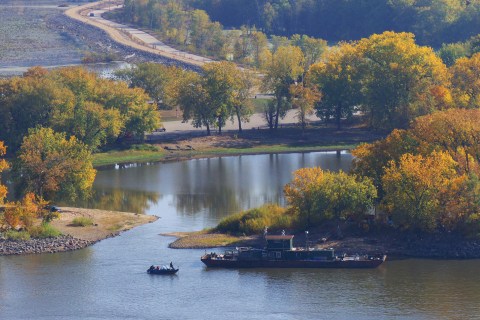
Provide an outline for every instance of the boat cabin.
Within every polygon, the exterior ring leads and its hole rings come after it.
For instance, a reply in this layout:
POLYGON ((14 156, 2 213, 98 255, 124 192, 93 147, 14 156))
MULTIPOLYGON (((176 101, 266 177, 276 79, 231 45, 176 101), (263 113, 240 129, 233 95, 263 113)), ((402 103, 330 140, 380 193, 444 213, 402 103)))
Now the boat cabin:
POLYGON ((266 249, 270 251, 272 250, 276 251, 281 250, 283 251, 288 250, 293 250, 293 235, 268 235, 266 237, 265 236, 267 244, 266 249))

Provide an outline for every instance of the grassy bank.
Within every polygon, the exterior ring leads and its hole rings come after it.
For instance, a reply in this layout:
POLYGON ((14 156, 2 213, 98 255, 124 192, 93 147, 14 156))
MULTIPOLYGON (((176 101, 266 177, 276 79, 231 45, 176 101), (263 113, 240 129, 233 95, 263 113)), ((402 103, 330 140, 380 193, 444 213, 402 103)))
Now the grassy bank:
POLYGON ((157 162, 201 158, 209 157, 254 154, 285 153, 306 152, 325 151, 348 150, 355 148, 357 145, 352 144, 340 145, 316 146, 291 146, 279 144, 280 145, 270 145, 247 148, 207 148, 202 150, 178 151, 167 152, 163 150, 155 151, 146 151, 133 149, 116 151, 114 150, 108 152, 95 154, 93 163, 95 167, 107 166, 117 164, 157 162))
POLYGON ((241 133, 234 131, 225 131, 220 135, 213 131, 209 137, 203 132, 167 132, 160 135, 151 135, 149 144, 133 145, 127 149, 125 148, 94 154, 94 166, 98 167, 116 164, 183 160, 188 159, 235 155, 256 154, 283 153, 348 150, 354 148, 364 142, 372 142, 384 137, 365 128, 354 124, 346 125, 340 130, 331 125, 310 125, 308 129, 303 132, 298 126, 287 126, 274 131, 266 130, 245 130, 241 133))

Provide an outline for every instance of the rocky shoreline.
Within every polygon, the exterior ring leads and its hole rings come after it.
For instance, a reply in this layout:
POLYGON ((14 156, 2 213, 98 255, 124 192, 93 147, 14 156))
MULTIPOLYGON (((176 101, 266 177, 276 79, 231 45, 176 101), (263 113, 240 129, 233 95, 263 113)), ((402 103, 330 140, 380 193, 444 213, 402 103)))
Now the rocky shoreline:
POLYGON ((10 240, 0 239, 0 256, 7 255, 14 255, 33 254, 63 252, 81 249, 94 244, 99 241, 93 241, 78 239, 68 235, 65 235, 54 238, 36 239, 32 239, 24 241, 20 240, 10 240))

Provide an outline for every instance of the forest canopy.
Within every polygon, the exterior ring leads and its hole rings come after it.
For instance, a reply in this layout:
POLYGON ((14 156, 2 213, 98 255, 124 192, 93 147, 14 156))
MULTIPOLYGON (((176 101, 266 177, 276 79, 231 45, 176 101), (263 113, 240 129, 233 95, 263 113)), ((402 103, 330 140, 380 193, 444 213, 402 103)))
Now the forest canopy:
POLYGON ((185 5, 195 8, 205 10, 213 21, 217 21, 226 27, 239 27, 243 25, 254 26, 268 34, 284 35, 303 34, 332 41, 351 40, 357 40, 375 33, 381 33, 385 31, 410 32, 415 34, 419 44, 438 47, 443 43, 464 41, 478 33, 480 22, 480 0, 374 0, 362 1, 340 0, 236 0, 184 0, 185 5))

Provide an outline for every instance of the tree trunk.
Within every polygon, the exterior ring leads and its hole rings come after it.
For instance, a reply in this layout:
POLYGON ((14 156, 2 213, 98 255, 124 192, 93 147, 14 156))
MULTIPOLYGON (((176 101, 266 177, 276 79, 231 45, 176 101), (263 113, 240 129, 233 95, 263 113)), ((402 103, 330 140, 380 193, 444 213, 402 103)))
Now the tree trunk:
POLYGON ((238 129, 239 133, 242 133, 242 129, 241 120, 240 112, 237 107, 236 112, 238 123, 238 129))
POLYGON ((278 127, 279 114, 280 112, 282 102, 281 98, 277 97, 277 106, 276 111, 274 124, 274 128, 277 129, 278 127))
POLYGON ((211 135, 210 128, 209 124, 207 122, 206 128, 207 126, 207 135, 210 136, 211 135))
POLYGON ((340 105, 339 104, 336 108, 336 118, 337 130, 340 130, 341 128, 341 122, 342 106, 340 105))

